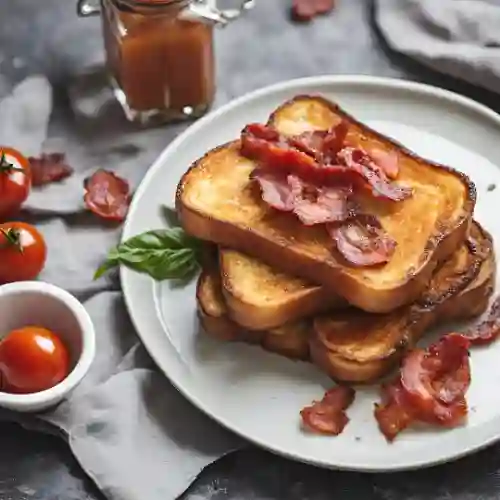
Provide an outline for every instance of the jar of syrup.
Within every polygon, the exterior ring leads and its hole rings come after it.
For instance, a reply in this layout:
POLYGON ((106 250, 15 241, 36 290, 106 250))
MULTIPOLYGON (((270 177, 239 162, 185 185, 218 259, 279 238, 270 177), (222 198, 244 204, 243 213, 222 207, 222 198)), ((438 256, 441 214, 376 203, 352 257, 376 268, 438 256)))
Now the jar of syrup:
POLYGON ((78 0, 78 15, 84 17, 101 14, 106 62, 111 85, 128 119, 145 125, 201 116, 211 107, 215 93, 215 70, 213 34, 214 25, 223 26, 235 19, 244 11, 252 7, 255 0, 239 0, 238 8, 219 10, 214 0, 100 0, 100 5, 94 5, 88 0, 78 0))

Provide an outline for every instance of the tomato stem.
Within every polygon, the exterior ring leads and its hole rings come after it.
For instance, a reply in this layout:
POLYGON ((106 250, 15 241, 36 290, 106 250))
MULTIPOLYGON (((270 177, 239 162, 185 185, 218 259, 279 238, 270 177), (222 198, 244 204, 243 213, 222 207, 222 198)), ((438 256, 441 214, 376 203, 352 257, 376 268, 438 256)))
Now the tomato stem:
POLYGON ((8 162, 4 151, 2 151, 0 159, 0 173, 3 172, 9 173, 13 171, 16 171, 21 172, 25 174, 26 173, 24 169, 20 167, 17 167, 13 164, 8 162))
POLYGON ((23 250, 20 239, 20 231, 15 228, 10 228, 6 230, 0 227, 0 233, 3 234, 5 241, 3 244, 0 244, 0 247, 13 246, 21 253, 23 253, 23 250))

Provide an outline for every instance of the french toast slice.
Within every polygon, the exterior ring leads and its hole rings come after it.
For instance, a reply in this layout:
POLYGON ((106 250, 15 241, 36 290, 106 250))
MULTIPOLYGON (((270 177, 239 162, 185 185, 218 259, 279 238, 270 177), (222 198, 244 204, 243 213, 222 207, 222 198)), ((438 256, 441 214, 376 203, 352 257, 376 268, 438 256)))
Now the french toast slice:
POLYGON ((494 287, 496 268, 491 236, 482 229, 477 223, 473 222, 468 240, 436 272, 432 278, 429 287, 415 303, 388 314, 377 315, 354 311, 343 313, 334 313, 316 318, 314 322, 314 331, 310 337, 310 353, 313 362, 334 379, 349 382, 370 382, 385 374, 398 362, 405 351, 412 348, 429 327, 434 325, 478 316, 486 310, 494 287))
POLYGON ((196 294, 198 313, 201 322, 205 331, 211 336, 220 340, 233 341, 241 339, 243 334, 242 327, 229 319, 227 315, 227 311, 221 288, 220 278, 217 272, 206 270, 204 269, 199 276, 197 284, 196 294))
POLYGON ((428 289, 419 300, 392 313, 381 315, 367 313, 353 308, 316 317, 313 325, 309 320, 291 323, 266 331, 247 330, 229 317, 222 292, 220 275, 215 265, 205 267, 198 281, 197 292, 197 301, 199 317, 206 333, 218 339, 259 344, 269 351, 295 359, 309 360, 310 355, 321 368, 337 380, 349 382, 370 382, 385 374, 395 365, 406 350, 416 343, 427 329, 435 324, 477 317, 485 311, 494 286, 496 269, 491 237, 477 223, 473 222, 468 240, 435 273, 428 289), (328 340, 327 346, 322 340, 325 334, 328 340))
POLYGON ((228 317, 226 305, 221 290, 220 274, 214 269, 204 269, 199 277, 197 285, 197 298, 198 314, 201 323, 206 333, 219 340, 238 341, 261 345, 265 350, 285 356, 292 359, 303 360, 309 359, 309 347, 308 338, 312 330, 312 323, 304 321, 297 322, 277 328, 266 331, 248 330, 232 320, 228 317))
POLYGON ((347 302, 337 294, 318 286, 276 270, 256 259, 231 249, 224 249, 219 250, 219 260, 222 283, 222 291, 226 303, 228 316, 242 326, 254 330, 267 330, 327 311, 331 311, 347 307, 347 302))
POLYGON ((349 303, 370 312, 388 312, 416 300, 426 287, 438 263, 444 260, 464 241, 475 204, 475 189, 473 183, 464 175, 449 168, 421 158, 393 140, 362 124, 335 104, 321 97, 298 96, 276 109, 268 122, 284 135, 295 135, 306 131, 328 129, 343 120, 349 124, 348 140, 352 145, 398 153, 400 172, 397 182, 413 189, 413 197, 397 203, 368 199, 361 200, 362 209, 377 216, 386 232, 397 242, 395 253, 386 265, 367 268, 352 268, 332 251, 332 242, 323 227, 302 225, 292 214, 276 211, 263 202, 258 188, 249 178, 256 164, 240 154, 240 144, 238 140, 210 151, 190 167, 177 186, 176 207, 183 227, 191 235, 250 255, 275 268, 327 288, 345 297, 349 303))

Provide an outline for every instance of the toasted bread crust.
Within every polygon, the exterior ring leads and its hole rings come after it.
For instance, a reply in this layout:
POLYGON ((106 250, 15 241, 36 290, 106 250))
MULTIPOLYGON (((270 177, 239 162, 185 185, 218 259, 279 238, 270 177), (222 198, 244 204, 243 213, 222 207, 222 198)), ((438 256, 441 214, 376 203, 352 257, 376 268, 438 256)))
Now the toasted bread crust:
POLYGON ((248 330, 231 320, 226 313, 226 308, 221 291, 221 286, 218 273, 213 269, 205 269, 200 275, 197 285, 197 298, 198 316, 205 332, 216 339, 226 341, 238 341, 253 344, 259 344, 266 350, 296 360, 309 360, 309 345, 308 338, 312 330, 312 324, 304 322, 300 322, 267 331, 248 330))
MULTIPOLYGON (((486 310, 494 288, 496 268, 491 237, 478 224, 474 222, 469 240, 434 274, 430 287, 417 302, 393 313, 383 315, 365 314, 366 335, 356 343, 350 353, 343 350, 340 342, 338 349, 327 347, 319 339, 309 322, 298 322, 265 332, 247 330, 229 318, 220 288, 221 284, 216 267, 211 267, 200 275, 197 290, 197 300, 200 319, 206 332, 218 339, 260 344, 266 350, 292 358, 306 360, 310 358, 324 371, 336 380, 358 383, 369 383, 384 375, 398 363, 402 355, 417 342, 427 329, 434 324, 477 317, 486 310), (393 332, 392 341, 380 352, 373 354, 373 344, 388 331, 393 332)), ((338 325, 344 323, 341 334, 351 336, 356 334, 353 330, 359 323, 360 312, 347 311, 331 313, 328 317, 318 317, 315 322, 315 329, 330 328, 332 321, 338 325)))
POLYGON ((495 259, 491 237, 479 224, 474 223, 471 238, 454 256, 437 271, 431 282, 430 288, 421 298, 411 305, 389 314, 377 317, 366 315, 366 321, 354 316, 342 318, 337 315, 319 318, 314 323, 315 332, 310 338, 310 354, 314 363, 333 378, 340 381, 360 383, 371 382, 385 374, 398 363, 404 353, 413 347, 429 327, 439 323, 475 317, 486 311, 494 286, 495 278, 495 259), (360 332, 360 339, 356 342, 351 341, 356 332, 360 332), (466 255, 465 259, 461 259, 460 252, 466 255), (383 349, 375 349, 381 345, 385 345, 383 349), (379 341, 373 341, 378 335, 379 341), (328 345, 324 344, 327 337, 328 345))
POLYGON ((341 293, 350 303, 370 312, 388 312, 416 300, 426 287, 439 263, 447 258, 465 239, 475 204, 476 195, 474 185, 466 176, 450 168, 421 158, 396 142, 362 124, 334 104, 320 97, 298 96, 276 110, 271 116, 270 123, 279 122, 281 114, 285 114, 291 106, 305 106, 312 102, 321 104, 323 110, 346 120, 363 132, 364 136, 370 137, 389 148, 396 149, 399 154, 425 168, 448 174, 463 186, 465 199, 460 214, 453 220, 438 220, 419 258, 418 264, 402 273, 401 278, 391 286, 375 286, 358 273, 339 262, 334 255, 317 257, 301 250, 299 246, 290 244, 289 240, 276 233, 273 237, 254 228, 250 225, 246 227, 206 214, 190 204, 188 194, 191 178, 212 161, 217 161, 220 154, 239 160, 239 140, 210 151, 201 159, 194 163, 178 184, 176 200, 177 210, 185 230, 196 237, 230 247, 261 259, 269 265, 323 286, 335 292, 341 293))
POLYGON ((286 274, 281 273, 258 261, 236 251, 224 249, 219 250, 219 262, 221 273, 222 289, 229 317, 239 324, 249 329, 258 330, 268 330, 327 311, 331 311, 347 307, 347 302, 339 296, 319 286, 315 286, 286 274))
POLYGON ((203 271, 198 279, 196 291, 198 314, 205 331, 215 338, 220 340, 233 341, 239 338, 240 332, 240 327, 236 324, 228 319, 223 310, 223 303, 221 303, 221 296, 217 296, 217 285, 215 276, 203 271))

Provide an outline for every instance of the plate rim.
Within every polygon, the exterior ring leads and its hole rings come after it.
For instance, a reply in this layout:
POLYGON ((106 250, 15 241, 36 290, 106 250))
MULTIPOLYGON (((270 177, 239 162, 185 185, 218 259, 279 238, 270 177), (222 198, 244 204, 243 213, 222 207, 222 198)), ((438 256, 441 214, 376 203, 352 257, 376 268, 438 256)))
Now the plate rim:
MULTIPOLYGON (((327 85, 338 86, 348 84, 370 86, 409 91, 439 98, 475 112, 500 127, 500 115, 488 107, 470 98, 449 90, 424 83, 396 78, 365 75, 345 74, 347 75, 324 75, 286 80, 251 91, 220 106, 186 128, 166 146, 149 168, 135 192, 124 224, 120 241, 124 241, 133 235, 130 228, 138 205, 151 181, 164 164, 164 159, 184 141, 191 136, 196 134, 212 121, 233 109, 267 95, 296 88, 303 89, 308 86, 327 85)), ((141 341, 158 368, 181 394, 195 407, 224 428, 247 441, 271 452, 289 459, 329 469, 373 473, 386 473, 420 469, 450 462, 479 451, 500 440, 500 431, 495 435, 475 445, 468 445, 462 450, 450 455, 408 464, 384 466, 380 467, 361 465, 362 466, 333 464, 323 460, 306 457, 250 436, 242 429, 215 413, 195 394, 183 385, 181 380, 170 374, 158 355, 148 347, 148 336, 141 333, 131 300, 132 293, 130 290, 135 272, 121 265, 119 275, 125 304, 132 323, 141 341)))

